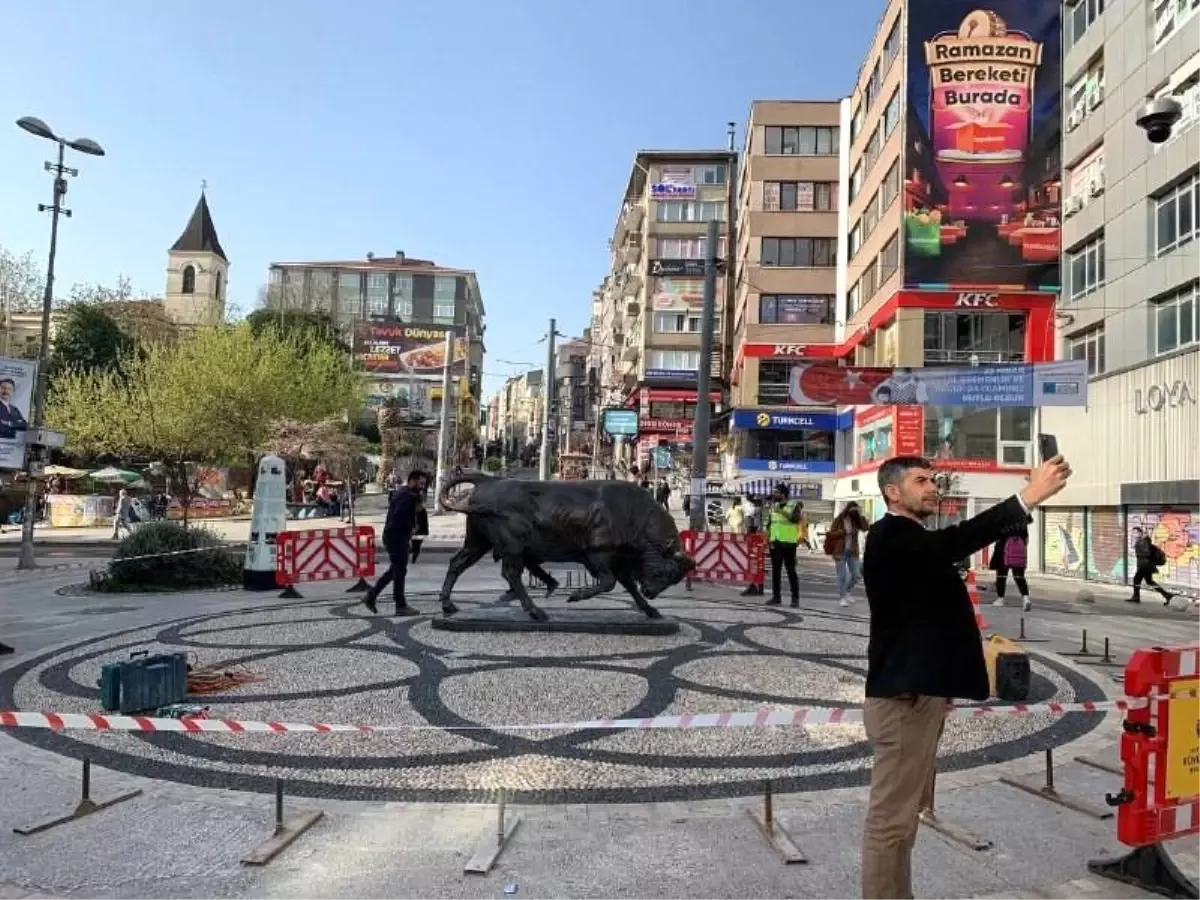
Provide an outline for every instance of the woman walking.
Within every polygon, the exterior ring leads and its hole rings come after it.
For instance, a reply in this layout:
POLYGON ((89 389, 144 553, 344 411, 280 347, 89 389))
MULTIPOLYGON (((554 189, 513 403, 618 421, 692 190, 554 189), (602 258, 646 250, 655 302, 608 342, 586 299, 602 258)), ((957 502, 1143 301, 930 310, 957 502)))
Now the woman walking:
POLYGON ((992 606, 1004 606, 1008 575, 1010 571, 1022 598, 1022 610, 1028 612, 1032 606, 1027 582, 1025 577, 1027 562, 1028 534, 1027 525, 1023 524, 997 540, 992 549, 990 556, 989 566, 996 574, 995 590, 997 596, 992 606))
POLYGON ((862 543, 869 526, 855 501, 851 501, 833 520, 825 537, 824 544, 825 554, 834 558, 839 594, 839 606, 846 608, 853 604, 852 590, 861 577, 861 563, 862 543))

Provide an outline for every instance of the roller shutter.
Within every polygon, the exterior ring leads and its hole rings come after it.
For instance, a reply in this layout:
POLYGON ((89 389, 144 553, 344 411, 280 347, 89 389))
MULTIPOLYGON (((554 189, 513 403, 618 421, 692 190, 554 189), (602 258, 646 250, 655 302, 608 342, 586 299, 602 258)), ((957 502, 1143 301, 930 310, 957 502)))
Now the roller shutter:
POLYGON ((1083 508, 1056 508, 1042 510, 1042 542, 1041 567, 1043 572, 1063 576, 1083 579, 1086 575, 1083 563, 1085 517, 1083 508))
POLYGON ((1123 510, 1117 507, 1095 507, 1087 509, 1087 579, 1109 583, 1122 584, 1126 582, 1126 525, 1123 510))

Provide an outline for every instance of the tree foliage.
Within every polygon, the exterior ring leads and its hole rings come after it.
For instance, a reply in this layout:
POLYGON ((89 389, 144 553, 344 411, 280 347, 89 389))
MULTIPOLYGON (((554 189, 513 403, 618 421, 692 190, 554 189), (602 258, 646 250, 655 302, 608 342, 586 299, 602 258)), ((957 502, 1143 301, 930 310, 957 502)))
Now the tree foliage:
POLYGON ((273 328, 256 336, 249 324, 196 329, 172 343, 151 343, 126 356, 118 370, 66 371, 53 383, 47 417, 51 426, 66 432, 70 449, 83 454, 150 458, 162 462, 185 510, 195 492, 186 463, 219 464, 243 460, 268 444, 280 419, 315 422, 346 413, 361 403, 361 386, 343 356, 326 343, 282 334, 273 328))
POLYGON ((51 371, 52 376, 71 371, 87 373, 102 372, 118 372, 123 362, 134 353, 135 339, 101 306, 81 303, 69 306, 55 334, 51 371))
POLYGON ((300 309, 260 308, 247 315, 245 319, 255 335, 261 335, 269 330, 275 330, 286 336, 319 343, 327 343, 348 356, 351 348, 342 340, 336 321, 327 313, 322 311, 311 311, 300 309))
POLYGON ((44 285, 44 269, 31 251, 19 256, 0 246, 0 294, 6 312, 34 312, 42 309, 44 285))

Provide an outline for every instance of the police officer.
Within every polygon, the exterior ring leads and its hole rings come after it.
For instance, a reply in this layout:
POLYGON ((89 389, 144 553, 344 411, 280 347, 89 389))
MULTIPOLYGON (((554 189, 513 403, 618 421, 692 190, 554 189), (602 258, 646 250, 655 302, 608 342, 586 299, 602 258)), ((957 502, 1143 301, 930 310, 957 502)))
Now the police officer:
POLYGON ((772 596, 766 605, 781 605, 781 569, 786 567, 789 583, 792 607, 799 607, 799 588, 796 567, 797 546, 801 538, 803 503, 789 500, 789 490, 786 484, 778 482, 773 491, 768 523, 768 536, 772 569, 772 596))

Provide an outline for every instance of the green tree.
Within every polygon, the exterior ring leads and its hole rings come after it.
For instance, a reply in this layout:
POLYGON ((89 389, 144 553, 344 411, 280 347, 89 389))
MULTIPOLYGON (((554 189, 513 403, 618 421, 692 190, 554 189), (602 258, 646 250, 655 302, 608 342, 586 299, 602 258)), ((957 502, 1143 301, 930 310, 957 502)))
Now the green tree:
POLYGON ((77 303, 68 307, 55 336, 50 372, 53 377, 69 370, 87 373, 101 371, 118 372, 123 361, 132 356, 136 342, 101 305, 77 303))
POLYGON ((292 337, 317 343, 327 343, 349 357, 350 347, 342 338, 337 324, 328 313, 321 311, 311 311, 299 309, 284 309, 260 308, 247 315, 244 320, 256 336, 260 336, 269 330, 275 330, 288 337, 292 337))
POLYGON ((53 383, 48 412, 50 426, 67 432, 70 450, 92 456, 108 453, 122 458, 139 457, 162 461, 186 515, 197 487, 190 478, 188 464, 218 465, 250 459, 273 438, 278 421, 318 422, 334 416, 341 417, 361 403, 361 386, 344 357, 326 343, 300 337, 287 337, 272 329, 256 337, 248 324, 197 329, 172 343, 152 343, 125 357, 118 370, 68 370, 53 383))

